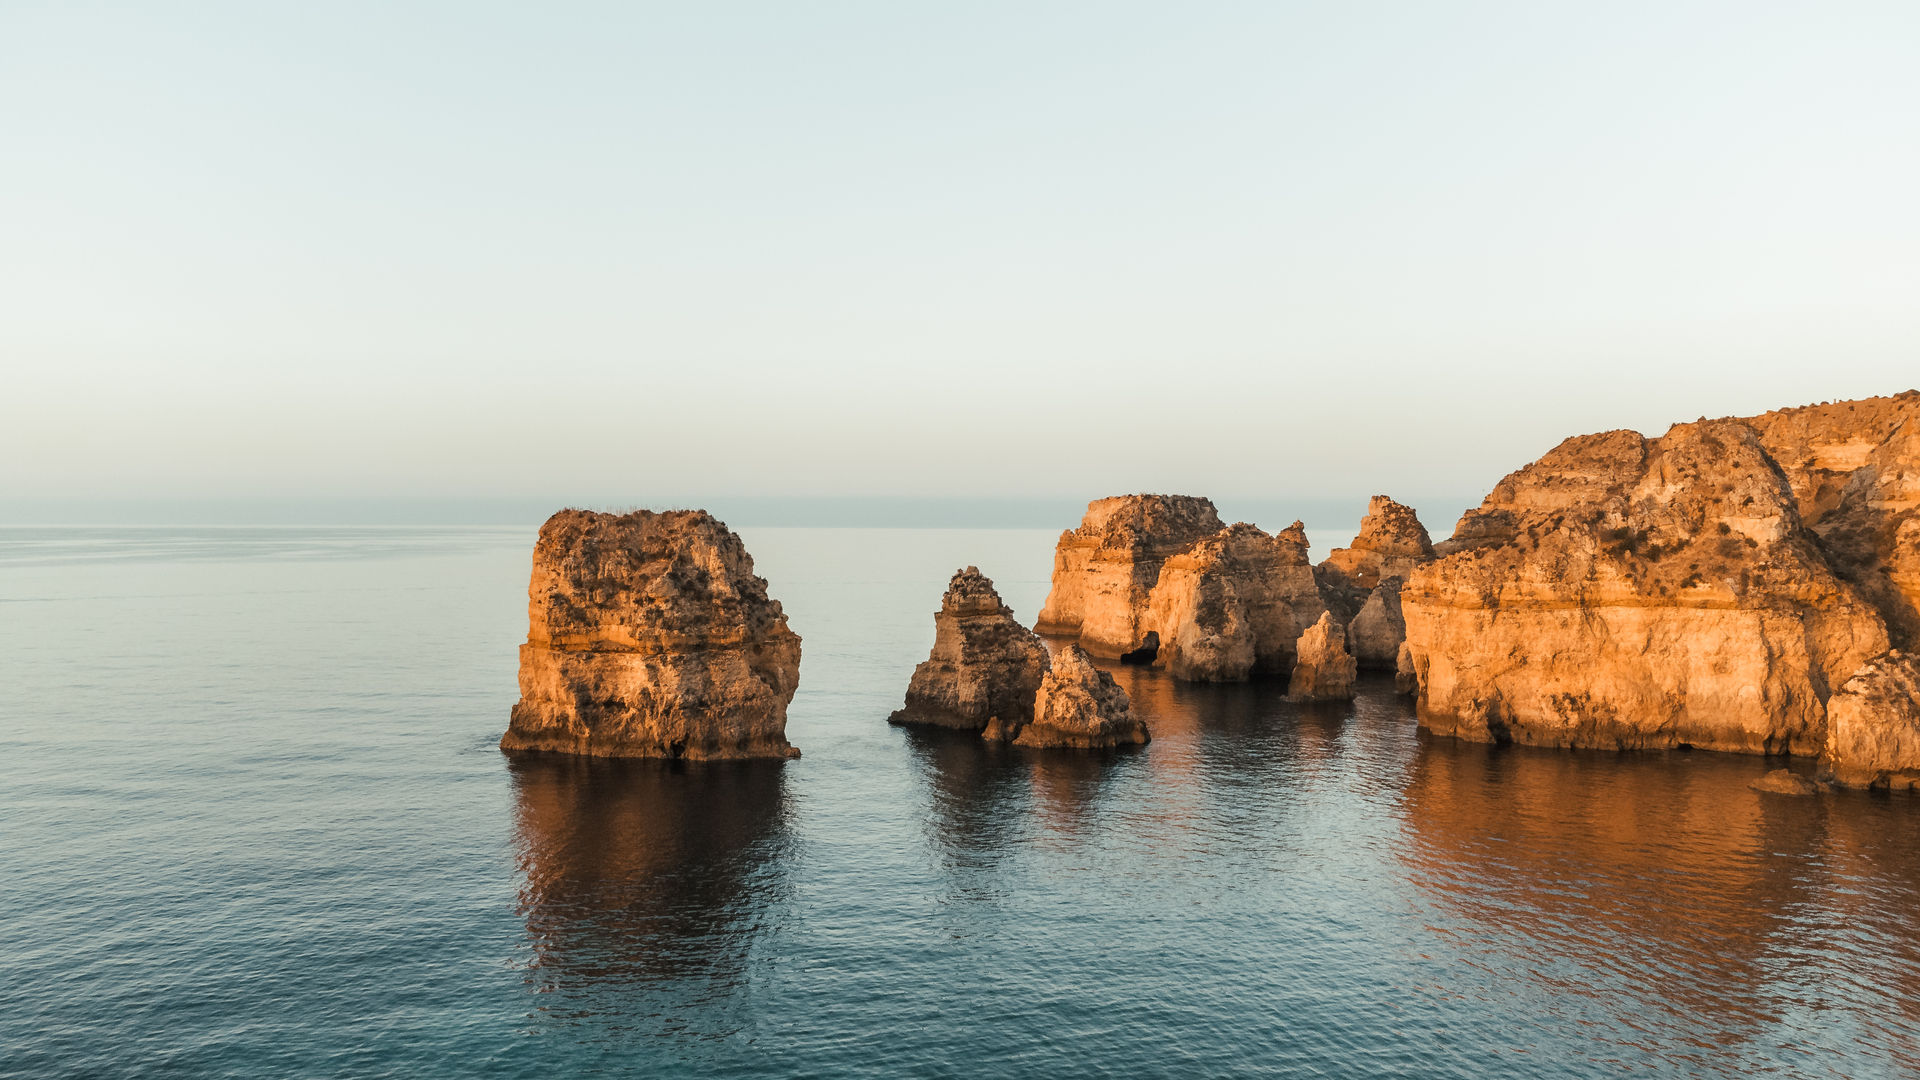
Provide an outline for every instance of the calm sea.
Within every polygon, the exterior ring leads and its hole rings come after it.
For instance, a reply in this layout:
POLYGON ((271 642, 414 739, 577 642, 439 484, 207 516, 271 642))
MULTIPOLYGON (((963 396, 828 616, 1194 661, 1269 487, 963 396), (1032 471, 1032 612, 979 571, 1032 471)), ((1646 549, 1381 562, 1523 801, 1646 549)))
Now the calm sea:
POLYGON ((1405 703, 1375 683, 1350 708, 1298 708, 1274 684, 1190 688, 1135 669, 1119 673, 1155 732, 1144 750, 1103 756, 994 751, 969 737, 902 731, 884 723, 932 638, 931 614, 953 568, 977 563, 1026 620, 1044 597, 1055 530, 742 529, 806 645, 788 733, 806 756, 791 763, 702 767, 504 757, 495 747, 514 697, 531 528, 0 528, 0 1074, 28 1077, 812 1077, 1885 1075, 1920 1070, 1920 800, 1854 792, 1797 800, 1747 790, 1767 761, 1702 753, 1612 755, 1490 748, 1420 737, 1405 703))

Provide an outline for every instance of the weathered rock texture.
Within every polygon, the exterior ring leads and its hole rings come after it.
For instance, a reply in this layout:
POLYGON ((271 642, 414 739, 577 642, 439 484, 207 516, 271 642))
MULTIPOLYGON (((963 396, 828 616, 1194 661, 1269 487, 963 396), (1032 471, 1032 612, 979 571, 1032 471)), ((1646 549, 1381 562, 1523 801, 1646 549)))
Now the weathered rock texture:
POLYGON ((1836 781, 1850 786, 1908 788, 1920 787, 1920 656, 1896 650, 1880 657, 1853 675, 1828 702, 1827 763, 1836 781))
POLYGON ((1749 784, 1749 788, 1757 792, 1786 795, 1801 796, 1818 794, 1821 786, 1812 779, 1784 768, 1771 770, 1749 784))
POLYGON ((1254 674, 1284 674, 1291 669, 1296 639, 1324 610, 1308 558, 1304 530, 1298 525, 1273 537, 1246 523, 1223 528, 1211 503, 1203 498, 1149 495, 1102 499, 1091 504, 1080 528, 1063 534, 1057 550, 1052 588, 1036 629, 1072 637, 1093 654, 1163 667, 1179 678, 1200 681, 1238 681, 1254 674))
POLYGON ((1787 477, 1803 522, 1820 538, 1822 550, 1834 571, 1858 587, 1882 612, 1895 645, 1908 649, 1920 648, 1920 392, 1911 391, 1895 396, 1780 410, 1742 421, 1756 431, 1761 443, 1787 477))
POLYGON ((1255 674, 1283 675, 1290 672, 1299 635, 1325 612, 1304 547, 1282 536, 1270 536, 1251 524, 1239 523, 1198 541, 1164 561, 1158 579, 1135 623, 1142 632, 1156 634, 1160 645, 1154 663, 1179 678, 1195 681, 1239 681, 1255 674))
POLYGON ((613 514, 564 509, 545 522, 535 547, 529 593, 529 637, 521 649, 520 701, 514 706, 502 749, 559 751, 586 755, 700 759, 798 756, 783 734, 787 707, 797 687, 801 645, 737 535, 704 511, 613 514))
POLYGON ((1435 559, 1434 546, 1414 510, 1384 495, 1373 496, 1352 546, 1336 549, 1315 568, 1315 577, 1327 606, 1346 627, 1348 643, 1360 667, 1393 671, 1406 633, 1400 606, 1400 585, 1412 570, 1435 559))
POLYGON ((1297 650, 1298 656, 1289 685, 1289 696, 1306 701, 1344 700, 1353 698, 1353 686, 1357 673, 1356 662, 1346 649, 1345 634, 1330 612, 1325 612, 1299 639, 1297 650))
POLYGON ((988 732, 989 737, 1005 738, 1011 733, 1013 745, 1040 748, 1100 748, 1147 743, 1150 737, 1146 725, 1133 715, 1127 694, 1080 646, 1068 644, 1056 653, 1035 697, 1031 721, 1012 733, 1005 729, 988 732))
POLYGON ((1038 632, 1073 637, 1095 655, 1116 657, 1137 647, 1145 632, 1138 624, 1149 592, 1157 582, 1164 562, 1196 541, 1219 532, 1223 526, 1213 505, 1205 498, 1168 495, 1135 495, 1101 499, 1090 503, 1079 528, 1062 533, 1057 546, 1051 590, 1034 626, 1038 632))
POLYGON ((1400 595, 1424 727, 1471 738, 1564 746, 1667 747, 1682 745, 1747 752, 1816 754, 1825 747, 1827 699, 1854 671, 1889 647, 1886 624, 1870 598, 1829 566, 1818 534, 1806 526, 1793 487, 1754 426, 1742 420, 1680 424, 1656 440, 1625 430, 1573 438, 1501 482, 1478 509, 1466 513, 1440 560, 1412 571, 1400 595))
POLYGON ((910 680, 904 707, 889 718, 896 724, 924 724, 980 731, 996 717, 1013 726, 1023 724, 1032 717, 1035 695, 1050 664, 1044 641, 1016 620, 991 583, 975 566, 955 572, 935 617, 936 639, 928 659, 917 666, 910 680))

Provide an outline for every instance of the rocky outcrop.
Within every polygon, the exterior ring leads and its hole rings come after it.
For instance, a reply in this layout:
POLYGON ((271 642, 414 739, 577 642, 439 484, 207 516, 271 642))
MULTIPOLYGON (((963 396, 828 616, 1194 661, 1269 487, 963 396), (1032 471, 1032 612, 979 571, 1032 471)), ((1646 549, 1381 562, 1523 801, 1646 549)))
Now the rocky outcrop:
POLYGON ((895 724, 924 724, 970 730, 983 730, 995 717, 1016 728, 1032 718, 1035 695, 1050 664, 1044 641, 1013 618, 1012 610, 1003 603, 993 585, 975 566, 954 573, 935 618, 936 639, 928 659, 917 666, 910 680, 904 707, 889 718, 895 724))
POLYGON ((1920 656, 1896 650, 1874 660, 1851 676, 1828 702, 1827 764, 1836 782, 1857 787, 1920 788, 1920 656))
POLYGON ((1812 779, 1785 768, 1771 770, 1748 785, 1751 790, 1764 793, 1799 796, 1814 795, 1819 793, 1820 785, 1812 779))
POLYGON ((1346 626, 1349 644, 1360 667, 1394 671, 1405 633, 1400 604, 1400 586, 1409 572, 1435 558, 1434 546, 1414 510, 1384 495, 1373 496, 1352 546, 1336 549, 1315 568, 1315 577, 1327 606, 1346 626))
POLYGON ((1138 625, 1150 591, 1158 581, 1163 563, 1196 541, 1218 533, 1223 526, 1212 503, 1205 498, 1169 495, 1133 495, 1096 500, 1089 505, 1079 528, 1062 533, 1057 545, 1051 589, 1034 627, 1038 632, 1074 638, 1096 656, 1117 657, 1138 647, 1146 631, 1138 625))
POLYGON ((1283 675, 1291 670, 1299 634, 1325 612, 1304 547, 1282 536, 1270 536, 1251 524, 1239 523, 1200 540, 1166 560, 1135 624, 1142 634, 1154 634, 1159 644, 1153 663, 1177 677, 1193 681, 1240 681, 1257 674, 1283 675))
POLYGON ((636 512, 620 515, 565 509, 545 522, 535 546, 529 592, 529 636, 520 653, 519 698, 502 749, 555 751, 599 756, 703 759, 799 756, 784 737, 787 707, 797 688, 801 645, 737 535, 704 511, 636 512))
POLYGON ((1479 507, 1465 515, 1441 559, 1412 571, 1400 595, 1411 663, 1418 681, 1422 726, 1475 739, 1569 746, 1704 748, 1765 753, 1818 754, 1826 743, 1826 704, 1834 688, 1887 646, 1886 625, 1867 597, 1827 565, 1820 537, 1804 524, 1794 490, 1755 429, 1741 421, 1707 421, 1676 426, 1658 440, 1621 430, 1569 439, 1533 464, 1505 478, 1479 507))
POLYGON ((1289 696, 1304 701, 1347 700, 1353 698, 1353 686, 1357 673, 1357 664, 1347 650, 1344 631, 1328 611, 1298 639, 1297 662, 1293 669, 1289 687, 1289 696))
POLYGON ((1110 675, 1096 666, 1091 656, 1079 646, 1070 644, 1057 651, 1034 699, 1031 721, 1018 727, 997 723, 987 733, 987 737, 1011 741, 1014 745, 1037 748, 1067 748, 1090 749, 1145 744, 1150 738, 1146 725, 1132 714, 1129 697, 1110 675))
POLYGON ((1198 681, 1236 681, 1258 674, 1282 675, 1291 670, 1298 635, 1325 611, 1308 561, 1305 531, 1299 524, 1273 537, 1246 523, 1223 528, 1211 503, 1203 498, 1151 495, 1102 499, 1091 504, 1080 528, 1063 534, 1057 547, 1052 588, 1036 629, 1072 638, 1093 654, 1162 667, 1180 678, 1198 681))
POLYGON ((1817 535, 1828 564, 1881 610, 1895 644, 1906 649, 1920 648, 1920 392, 1910 391, 1895 396, 1780 410, 1744 420, 1786 476, 1803 522, 1817 535))

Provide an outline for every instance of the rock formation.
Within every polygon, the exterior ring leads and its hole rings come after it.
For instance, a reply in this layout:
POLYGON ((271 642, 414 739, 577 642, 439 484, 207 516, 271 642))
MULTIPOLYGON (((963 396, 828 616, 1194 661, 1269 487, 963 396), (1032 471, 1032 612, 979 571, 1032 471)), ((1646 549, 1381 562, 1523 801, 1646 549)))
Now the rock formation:
POLYGON ((1739 420, 1678 425, 1658 440, 1621 430, 1567 440, 1532 465, 1506 477, 1477 509, 1466 513, 1441 559, 1412 571, 1400 595, 1423 727, 1471 738, 1568 746, 1707 748, 1750 752, 1814 754, 1826 745, 1826 699, 1860 666, 1889 647, 1885 623, 1864 594, 1828 567, 1819 537, 1804 524, 1793 489, 1754 428, 1739 420))
POLYGON ((739 537, 703 510, 615 515, 564 509, 545 522, 535 546, 529 592, 529 636, 520 653, 520 692, 501 748, 596 755, 701 759, 799 756, 784 737, 786 710, 797 688, 801 643, 754 567, 739 537))
POLYGON ((1089 504, 1080 527, 1063 533, 1058 541, 1051 589, 1034 627, 1042 633, 1074 637, 1094 655, 1116 657, 1137 648, 1146 632, 1137 623, 1165 560, 1196 541, 1219 532, 1223 526, 1213 505, 1206 498, 1166 495, 1133 495, 1096 500, 1089 504))
POLYGON ((1284 675, 1292 669, 1296 644, 1302 631, 1325 612, 1304 549, 1279 536, 1269 536, 1251 524, 1238 523, 1200 540, 1166 559, 1135 625, 1144 634, 1154 634, 1160 644, 1153 662, 1177 677, 1193 681, 1239 681, 1255 674, 1284 675))
POLYGON ((1352 698, 1357 669, 1356 661, 1347 651, 1344 632, 1330 612, 1323 612, 1318 620, 1298 639, 1297 662, 1293 669, 1288 696, 1305 701, 1347 700, 1352 698))
POLYGON ((1400 585, 1411 570, 1436 558, 1433 544, 1414 511, 1383 494, 1373 497, 1351 547, 1335 549, 1315 570, 1315 577, 1327 606, 1346 627, 1348 643, 1362 668, 1394 671, 1405 632, 1400 606, 1400 585))
POLYGON ((1091 504, 1080 528, 1063 534, 1057 547, 1052 588, 1036 629, 1073 638, 1092 654, 1163 667, 1179 678, 1206 681, 1241 680, 1255 674, 1284 674, 1291 670, 1297 637, 1324 610, 1308 559, 1304 530, 1298 525, 1273 537, 1245 523, 1223 528, 1211 503, 1204 498, 1146 495, 1101 499, 1091 504))
POLYGON ((1920 648, 1920 392, 1910 391, 1895 396, 1780 410, 1739 422, 1755 429, 1761 443, 1787 477, 1803 522, 1818 536, 1828 564, 1874 603, 1885 617, 1894 644, 1906 649, 1920 648))
POLYGON ((935 617, 936 639, 928 659, 917 666, 910 680, 904 707, 889 718, 896 724, 924 724, 980 731, 996 718, 1017 727, 1032 718, 1035 694, 1050 664, 1043 640, 1015 620, 991 583, 975 566, 955 572, 935 617))
POLYGON ((1847 680, 1828 702, 1827 764, 1836 781, 1853 787, 1920 788, 1920 656, 1895 649, 1869 663, 1847 680))
POLYGON ((1146 743, 1150 738, 1146 725, 1132 714, 1128 696, 1110 675, 1096 666, 1091 656, 1078 645, 1068 644, 1056 653, 1034 699, 1031 721, 1016 729, 998 724, 986 734, 989 738, 1010 739, 1014 745, 1038 748, 1101 748, 1146 743))
POLYGON ((1771 770, 1749 784, 1749 788, 1757 792, 1776 794, 1801 796, 1818 794, 1821 786, 1810 778, 1784 768, 1771 770))

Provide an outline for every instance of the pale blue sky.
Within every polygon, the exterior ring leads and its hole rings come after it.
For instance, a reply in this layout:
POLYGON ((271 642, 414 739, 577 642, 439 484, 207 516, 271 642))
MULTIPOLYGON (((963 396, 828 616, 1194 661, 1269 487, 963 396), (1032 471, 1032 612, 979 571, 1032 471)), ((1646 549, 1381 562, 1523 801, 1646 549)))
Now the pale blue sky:
POLYGON ((1568 434, 1902 390, 1920 383, 1920 4, 1181 3, 97 4, 0 2, 0 496, 302 494, 703 496, 786 493, 1097 495, 1147 488, 1217 495, 1479 492, 1568 434))

